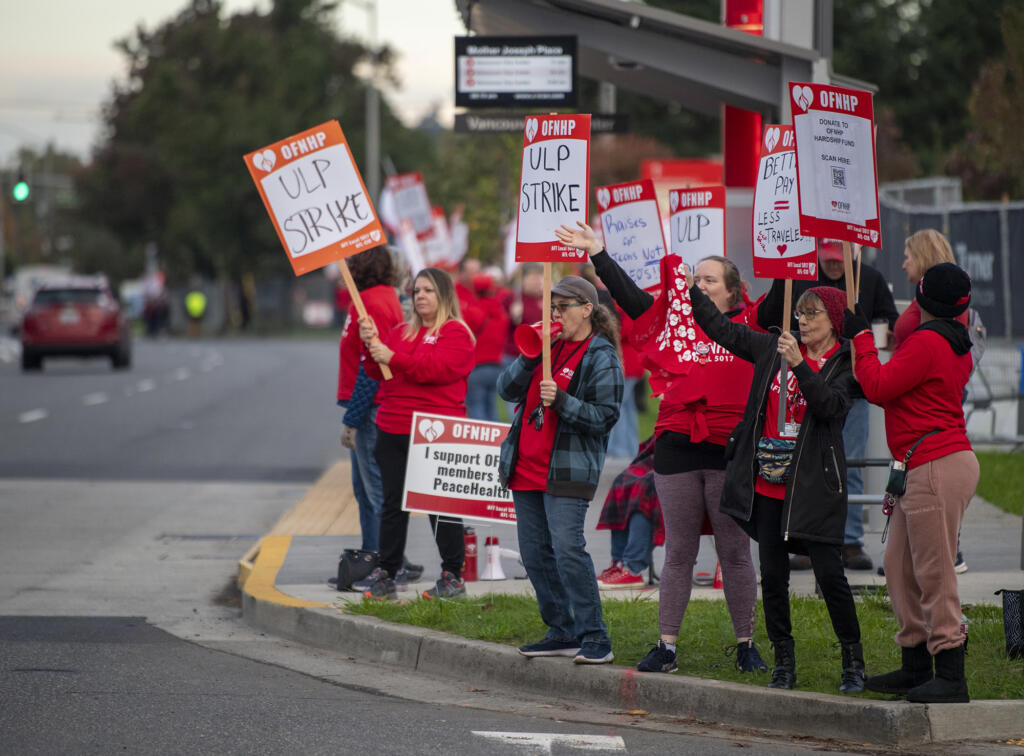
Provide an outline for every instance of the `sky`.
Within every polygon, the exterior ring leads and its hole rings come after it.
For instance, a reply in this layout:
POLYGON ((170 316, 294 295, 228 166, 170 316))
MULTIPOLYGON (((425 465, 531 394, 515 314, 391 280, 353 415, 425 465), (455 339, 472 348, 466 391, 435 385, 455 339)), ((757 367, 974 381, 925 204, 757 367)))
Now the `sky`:
MULTIPOLYGON (((0 0, 0 168, 9 165, 22 145, 41 149, 49 142, 86 160, 100 133, 101 104, 109 97, 113 81, 125 79, 126 61, 113 47, 115 41, 129 35, 139 24, 150 30, 178 14, 188 0, 0 0)), ((453 0, 375 0, 378 8, 378 37, 399 52, 398 65, 402 89, 384 93, 400 116, 411 125, 438 103, 442 104, 442 122, 450 122, 453 106, 453 36, 465 34, 453 0)), ((336 27, 365 41, 369 32, 368 0, 342 0, 334 14, 336 27)), ((224 0, 223 15, 270 7, 266 0, 224 0)))

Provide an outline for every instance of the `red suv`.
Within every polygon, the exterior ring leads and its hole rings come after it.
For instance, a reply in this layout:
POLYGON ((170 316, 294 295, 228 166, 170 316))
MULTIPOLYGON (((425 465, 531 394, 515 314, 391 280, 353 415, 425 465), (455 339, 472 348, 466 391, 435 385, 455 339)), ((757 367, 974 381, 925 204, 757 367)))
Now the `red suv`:
POLYGON ((108 356, 116 370, 129 368, 131 363, 131 341, 130 326, 104 277, 80 277, 58 282, 47 282, 36 291, 31 306, 24 316, 21 324, 22 370, 29 371, 42 369, 42 358, 52 356, 108 356))

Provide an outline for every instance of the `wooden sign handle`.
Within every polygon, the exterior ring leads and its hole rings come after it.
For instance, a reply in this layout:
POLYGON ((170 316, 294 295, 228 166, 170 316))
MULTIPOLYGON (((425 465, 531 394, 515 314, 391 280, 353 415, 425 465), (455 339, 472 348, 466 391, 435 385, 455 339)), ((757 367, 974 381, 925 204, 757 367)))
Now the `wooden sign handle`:
POLYGON ((851 311, 855 310, 856 297, 857 295, 853 273, 852 254, 852 243, 843 240, 842 244, 846 292, 847 306, 851 311))
MULTIPOLYGON (((345 283, 349 294, 356 309, 360 319, 369 317, 345 259, 338 260, 338 266, 345 283)), ((384 364, 379 365, 381 373, 385 380, 391 380, 392 374, 388 366, 384 364)), ((379 339, 374 339, 373 343, 379 343, 379 339)))
MULTIPOLYGON (((550 351, 551 343, 550 327, 551 323, 551 302, 552 268, 550 262, 543 262, 543 291, 542 314, 542 379, 549 382, 552 378, 551 373, 551 355, 550 351)), ((544 406, 549 406, 546 402, 544 406)))
MULTIPOLYGON (((781 362, 780 373, 780 383, 779 406, 778 429, 781 435, 784 429, 787 406, 788 364, 784 358, 781 362)), ((786 279, 784 286, 784 303, 782 323, 782 332, 786 333, 792 331, 792 279, 786 279)))

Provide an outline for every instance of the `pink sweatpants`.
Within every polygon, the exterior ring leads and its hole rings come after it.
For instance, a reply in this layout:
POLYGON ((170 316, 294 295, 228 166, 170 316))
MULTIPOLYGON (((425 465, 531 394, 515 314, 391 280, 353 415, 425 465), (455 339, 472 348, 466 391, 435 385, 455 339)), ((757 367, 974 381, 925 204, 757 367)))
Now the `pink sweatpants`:
POLYGON ((887 586, 899 627, 895 640, 900 647, 914 647, 925 641, 931 654, 961 645, 964 641, 960 629, 961 608, 954 565, 958 533, 964 512, 975 491, 979 478, 979 464, 973 451, 959 451, 913 468, 908 472, 906 493, 898 498, 891 519, 884 563, 887 586))

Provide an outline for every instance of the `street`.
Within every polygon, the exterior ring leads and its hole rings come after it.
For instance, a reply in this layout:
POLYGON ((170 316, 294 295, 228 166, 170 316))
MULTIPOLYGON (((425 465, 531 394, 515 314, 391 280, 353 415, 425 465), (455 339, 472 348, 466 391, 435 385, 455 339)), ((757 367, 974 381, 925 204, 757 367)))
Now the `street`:
POLYGON ((618 753, 723 753, 754 745, 760 754, 814 751, 815 743, 774 742, 679 721, 643 724, 624 712, 588 711, 553 701, 513 699, 497 691, 474 691, 450 682, 427 680, 266 637, 243 624, 232 584, 239 558, 304 491, 328 462, 340 456, 333 396, 335 344, 325 341, 139 342, 133 371, 115 374, 106 361, 48 363, 42 374, 22 375, 15 362, 0 362, 0 705, 0 741, 8 753, 167 753, 574 753, 580 748, 618 753))

